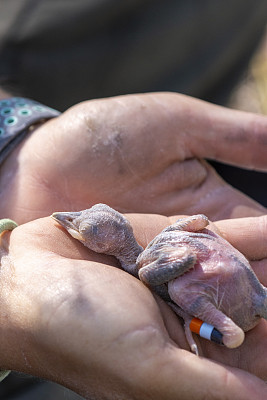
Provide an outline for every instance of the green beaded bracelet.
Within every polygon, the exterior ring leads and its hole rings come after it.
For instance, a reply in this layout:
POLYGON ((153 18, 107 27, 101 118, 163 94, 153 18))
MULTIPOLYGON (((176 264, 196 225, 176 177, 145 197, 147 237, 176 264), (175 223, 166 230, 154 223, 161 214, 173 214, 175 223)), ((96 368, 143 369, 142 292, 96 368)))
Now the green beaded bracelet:
POLYGON ((36 101, 30 99, 18 97, 9 98, 0 100, 0 165, 13 150, 25 137, 30 132, 29 128, 37 123, 59 116, 61 113, 36 101))

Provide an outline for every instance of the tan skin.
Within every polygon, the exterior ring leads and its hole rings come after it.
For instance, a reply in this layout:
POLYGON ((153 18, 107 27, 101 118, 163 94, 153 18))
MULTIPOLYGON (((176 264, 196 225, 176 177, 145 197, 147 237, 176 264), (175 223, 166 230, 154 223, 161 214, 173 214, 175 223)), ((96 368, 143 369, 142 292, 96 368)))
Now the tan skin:
MULTIPOLYGON (((225 367, 204 358, 197 358, 188 351, 181 324, 168 308, 134 278, 119 270, 106 265, 115 263, 113 259, 91 253, 59 228, 49 219, 42 219, 20 227, 11 234, 4 234, 2 245, 8 252, 8 239, 10 235, 9 251, 14 261, 13 266, 2 260, 1 277, 0 342, 1 368, 12 368, 57 381, 89 398, 91 389, 100 398, 115 398, 118 394, 125 399, 176 399, 178 394, 182 399, 235 398, 266 398, 266 386, 254 376, 242 371, 246 370, 263 379, 267 378, 265 350, 266 325, 264 321, 248 336, 243 346, 235 350, 227 350, 201 341, 203 356, 225 363, 225 367)), ((98 202, 105 202, 122 212, 158 213, 165 215, 205 213, 212 220, 239 217, 257 217, 267 212, 264 208, 223 182, 208 164, 200 159, 205 157, 267 171, 267 118, 226 109, 181 95, 164 93, 123 97, 86 102, 72 108, 59 117, 40 126, 15 150, 1 167, 0 182, 0 217, 10 217, 21 223, 50 214, 54 211, 85 209, 98 202)), ((266 218, 229 220, 220 224, 228 239, 251 259, 262 260, 252 262, 260 278, 266 286, 266 218)), ((171 221, 164 217, 132 216, 140 244, 146 243, 171 221)))
MULTIPOLYGON (((1 280, 0 338, 1 368, 9 368, 33 374, 59 382, 88 398, 93 394, 100 399, 113 399, 120 395, 124 399, 177 399, 177 394, 183 399, 264 399, 267 394, 266 385, 254 375, 267 380, 266 350, 267 346, 267 321, 263 320, 256 328, 246 334, 245 342, 239 348, 230 350, 204 340, 198 341, 203 357, 198 357, 189 352, 182 323, 160 299, 154 298, 150 291, 135 278, 116 268, 116 261, 111 257, 94 254, 69 235, 50 218, 44 218, 24 225, 2 236, 2 253, 9 254, 12 260, 2 257, 1 280)), ((216 223, 227 239, 253 260, 252 265, 263 283, 267 283, 266 273, 267 259, 266 239, 267 231, 266 217, 224 221, 216 223), (242 224, 242 236, 235 234, 242 224), (245 246, 250 236, 250 247, 245 246)), ((164 227, 175 219, 154 215, 135 215, 128 216, 138 239, 143 246, 164 227)))
POLYGON ((213 220, 232 217, 253 216, 264 214, 266 210, 258 204, 226 184, 214 171, 209 164, 199 159, 208 158, 215 159, 246 167, 267 170, 266 160, 267 146, 266 134, 267 128, 267 117, 231 110, 178 94, 161 93, 155 94, 125 96, 102 100, 90 101, 79 104, 68 110, 55 120, 51 120, 37 128, 10 156, 2 166, 0 177, 0 216, 13 218, 20 223, 51 214, 54 211, 64 211, 85 209, 96 203, 103 202, 121 212, 139 212, 154 213, 166 215, 203 213, 213 220))

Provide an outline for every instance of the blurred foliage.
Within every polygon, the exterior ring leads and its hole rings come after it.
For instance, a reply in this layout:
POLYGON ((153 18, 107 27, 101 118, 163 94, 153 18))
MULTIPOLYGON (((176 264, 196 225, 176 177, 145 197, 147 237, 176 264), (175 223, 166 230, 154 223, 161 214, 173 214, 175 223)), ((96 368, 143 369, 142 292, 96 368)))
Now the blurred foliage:
POLYGON ((267 114, 267 30, 261 43, 249 65, 245 75, 234 90, 230 98, 229 105, 232 108, 256 113, 267 114))

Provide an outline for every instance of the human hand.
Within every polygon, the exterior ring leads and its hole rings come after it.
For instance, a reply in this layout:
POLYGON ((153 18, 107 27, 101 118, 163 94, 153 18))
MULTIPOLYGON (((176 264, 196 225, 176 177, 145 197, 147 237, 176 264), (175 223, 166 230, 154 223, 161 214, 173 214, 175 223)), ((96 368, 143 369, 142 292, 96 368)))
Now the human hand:
POLYGON ((267 170, 267 117, 236 111, 213 105, 179 94, 154 94, 123 96, 109 99, 89 101, 77 105, 65 112, 58 118, 47 122, 38 128, 11 154, 2 167, 0 185, 1 214, 5 217, 10 217, 20 223, 47 215, 56 210, 83 209, 101 201, 122 212, 151 212, 165 215, 205 213, 212 220, 232 217, 253 216, 266 213, 266 209, 226 184, 202 158, 208 158, 249 168, 267 170))
MULTIPOLYGON (((239 348, 230 350, 198 338, 198 345, 204 357, 197 357, 189 351, 181 321, 176 317, 164 302, 154 296, 141 282, 117 268, 114 258, 91 252, 71 237, 50 219, 45 218, 20 226, 10 233, 4 233, 1 240, 2 261, 0 285, 0 368, 18 370, 58 382, 89 398, 153 399, 204 399, 262 399, 266 397, 267 387, 257 376, 266 381, 267 375, 266 353, 267 331, 267 322, 263 321, 254 329, 247 334, 244 343, 239 348)), ((263 283, 267 284, 266 268, 267 264, 266 237, 267 231, 266 217, 217 222, 222 234, 250 258, 256 260, 252 264, 263 283)), ((148 215, 128 215, 137 239, 143 246, 173 220, 162 216, 148 215)))

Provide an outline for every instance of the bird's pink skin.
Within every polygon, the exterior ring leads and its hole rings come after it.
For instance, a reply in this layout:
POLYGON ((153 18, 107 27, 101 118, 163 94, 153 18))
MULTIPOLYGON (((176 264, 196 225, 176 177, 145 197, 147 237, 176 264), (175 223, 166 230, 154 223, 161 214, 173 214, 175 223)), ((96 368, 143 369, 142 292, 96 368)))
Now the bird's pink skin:
POLYGON ((89 209, 74 213, 54 213, 52 217, 68 230, 71 235, 78 239, 86 246, 94 251, 115 256, 127 272, 137 276, 170 304, 176 313, 184 318, 186 335, 192 350, 197 352, 197 348, 189 328, 189 322, 192 317, 197 317, 217 328, 223 335, 223 342, 227 347, 232 348, 239 346, 244 340, 244 333, 254 327, 262 317, 267 319, 267 290, 258 280, 245 257, 218 234, 214 230, 206 216, 201 214, 181 219, 174 224, 166 228, 150 242, 144 250, 136 241, 131 226, 124 216, 111 208, 103 204, 98 204, 89 209))

